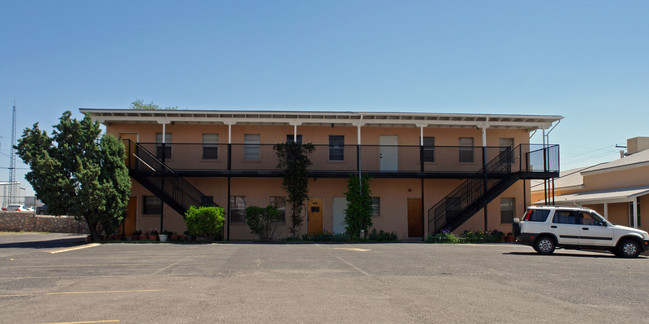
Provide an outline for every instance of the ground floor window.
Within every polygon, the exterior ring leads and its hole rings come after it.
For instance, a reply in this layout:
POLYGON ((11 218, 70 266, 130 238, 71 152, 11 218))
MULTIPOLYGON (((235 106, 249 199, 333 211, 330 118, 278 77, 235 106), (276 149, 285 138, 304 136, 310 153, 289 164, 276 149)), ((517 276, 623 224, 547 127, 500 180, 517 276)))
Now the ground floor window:
POLYGON ((380 197, 372 197, 372 216, 376 217, 380 216, 380 197))
POLYGON ((501 224, 512 224, 515 214, 515 198, 501 198, 500 210, 501 218, 501 224))
POLYGON ((286 198, 282 196, 271 196, 270 199, 270 205, 276 208, 279 212, 279 216, 278 216, 281 222, 285 222, 286 206, 286 198))
POLYGON ((245 211, 246 205, 245 196, 230 196, 230 222, 236 223, 237 222, 245 222, 245 211))
POLYGON ((158 197, 154 196, 143 196, 143 214, 146 215, 159 215, 161 212, 161 201, 158 197))

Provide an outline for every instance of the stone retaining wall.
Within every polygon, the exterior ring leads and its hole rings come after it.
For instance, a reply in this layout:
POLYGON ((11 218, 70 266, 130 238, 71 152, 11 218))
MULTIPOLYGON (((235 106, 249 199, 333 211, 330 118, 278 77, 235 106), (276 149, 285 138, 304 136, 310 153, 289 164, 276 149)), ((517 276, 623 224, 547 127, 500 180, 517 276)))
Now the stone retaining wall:
POLYGON ((0 231, 17 231, 40 232, 65 233, 81 233, 88 234, 89 232, 86 222, 78 222, 71 216, 55 216, 37 215, 32 212, 0 212, 0 231))

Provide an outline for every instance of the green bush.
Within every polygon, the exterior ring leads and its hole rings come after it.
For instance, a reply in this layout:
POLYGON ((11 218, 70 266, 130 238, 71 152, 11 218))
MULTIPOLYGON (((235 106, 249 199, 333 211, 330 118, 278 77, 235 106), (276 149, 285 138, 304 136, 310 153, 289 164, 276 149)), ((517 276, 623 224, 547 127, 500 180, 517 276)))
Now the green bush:
POLYGON ((217 240, 222 240, 223 235, 224 215, 224 209, 220 207, 198 207, 190 206, 184 216, 188 231, 191 236, 217 240))
POLYGON ((443 231, 434 235, 430 234, 427 236, 426 241, 428 243, 453 243, 451 244, 459 243, 461 242, 460 238, 451 232, 446 230, 443 230, 443 231))
POLYGON ((377 233, 376 229, 372 229, 372 230, 368 236, 368 241, 384 242, 389 241, 397 241, 399 236, 395 233, 397 232, 392 232, 388 233, 381 230, 377 233))
POLYGON ((280 213, 278 209, 270 205, 265 208, 254 206, 246 207, 246 222, 250 228, 252 233, 258 235, 261 240, 266 241, 270 241, 272 240, 278 224, 280 213))

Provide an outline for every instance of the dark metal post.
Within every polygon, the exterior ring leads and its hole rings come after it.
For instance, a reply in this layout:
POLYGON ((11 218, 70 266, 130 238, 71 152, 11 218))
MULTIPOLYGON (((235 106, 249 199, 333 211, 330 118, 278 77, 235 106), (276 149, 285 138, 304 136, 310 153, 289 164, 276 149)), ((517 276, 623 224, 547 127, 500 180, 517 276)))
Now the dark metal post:
MULTIPOLYGON (((483 198, 484 198, 487 192, 488 186, 487 182, 488 178, 487 170, 486 153, 486 148, 484 145, 482 148, 482 153, 483 175, 483 198)), ((484 232, 488 231, 488 214, 487 209, 488 205, 486 202, 485 205, 483 209, 484 217, 484 232)))
MULTIPOLYGON (((425 240, 426 231, 425 230, 425 201, 424 203, 425 194, 424 190, 425 186, 425 182, 423 174, 424 174, 424 146, 420 145, 420 169, 422 175, 421 176, 421 209, 422 231, 422 240, 425 240)), ((420 143, 421 144, 421 140, 420 139, 420 143)))
MULTIPOLYGON (((162 144, 162 160, 161 158, 162 163, 161 172, 162 172, 161 177, 162 193, 164 196, 165 192, 165 174, 166 170, 165 166, 166 156, 166 144, 164 141, 162 144)), ((160 204, 161 208, 160 215, 160 229, 158 230, 162 231, 163 229, 164 207, 164 203, 162 197, 160 197, 161 202, 160 204)))
POLYGON ((231 160, 232 152, 232 144, 228 142, 228 151, 227 156, 228 154, 227 167, 228 172, 227 183, 227 215, 226 220, 227 226, 226 230, 227 234, 226 236, 226 240, 230 241, 230 234, 231 206, 230 202, 231 194, 231 176, 232 158, 231 160))

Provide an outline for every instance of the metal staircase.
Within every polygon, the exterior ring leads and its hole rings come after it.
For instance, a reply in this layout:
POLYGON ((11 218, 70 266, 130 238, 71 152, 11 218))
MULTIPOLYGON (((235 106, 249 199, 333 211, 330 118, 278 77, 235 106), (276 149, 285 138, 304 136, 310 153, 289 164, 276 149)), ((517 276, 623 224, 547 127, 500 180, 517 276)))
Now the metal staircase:
POLYGON ((190 183, 167 166, 154 155, 139 144, 128 139, 124 139, 127 155, 126 163, 129 169, 130 175, 152 193, 158 197, 165 203, 183 216, 190 206, 218 206, 211 197, 205 195, 190 183))
POLYGON ((549 163, 550 153, 558 158, 558 146, 547 147, 539 150, 530 150, 528 145, 520 145, 513 149, 503 151, 486 165, 486 173, 484 168, 477 172, 435 205, 428 210, 428 232, 434 234, 444 230, 452 231, 456 229, 521 178, 540 178, 558 175, 558 164, 549 163), (538 160, 543 164, 541 168, 538 164, 538 160))

